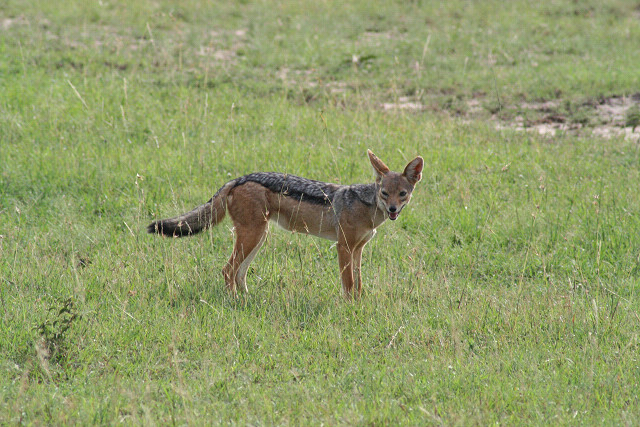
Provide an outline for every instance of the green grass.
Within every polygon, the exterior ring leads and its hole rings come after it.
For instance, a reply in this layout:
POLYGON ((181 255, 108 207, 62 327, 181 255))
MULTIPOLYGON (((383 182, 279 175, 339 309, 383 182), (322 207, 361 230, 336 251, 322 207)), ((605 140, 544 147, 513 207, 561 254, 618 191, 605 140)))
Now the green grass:
POLYGON ((606 97, 633 95, 640 86, 640 31, 638 3, 624 1, 468 2, 207 2, 194 0, 182 2, 3 2, 0 11, 0 424, 232 424, 549 424, 634 425, 640 423, 640 366, 638 362, 640 313, 640 153, 637 142, 564 132, 554 137, 497 129, 493 120, 511 120, 523 102, 554 101, 569 119, 589 123, 589 104, 606 97), (370 182, 369 147, 396 171, 419 153, 428 165, 411 204, 396 222, 383 224, 363 255, 364 299, 351 304, 341 298, 336 251, 331 242, 283 232, 274 227, 248 274, 249 296, 234 301, 225 291, 220 272, 232 248, 230 222, 190 239, 160 239, 143 232, 153 218, 173 216, 204 202, 227 180, 253 171, 280 171, 339 183, 370 182), (382 104, 420 103, 420 111, 383 109, 382 104), (471 100, 479 102, 479 111, 469 112, 471 100))

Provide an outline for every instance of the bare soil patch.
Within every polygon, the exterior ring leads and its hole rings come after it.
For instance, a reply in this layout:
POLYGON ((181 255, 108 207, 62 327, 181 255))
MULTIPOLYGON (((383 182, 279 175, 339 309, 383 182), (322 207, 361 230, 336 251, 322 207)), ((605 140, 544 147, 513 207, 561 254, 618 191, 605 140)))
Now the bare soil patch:
POLYGON ((0 20, 0 29, 5 30, 7 30, 12 27, 17 26, 28 25, 29 23, 25 17, 21 16, 15 16, 17 17, 9 18, 4 18, 0 20))
POLYGON ((516 115, 512 120, 501 120, 496 114, 492 117, 496 122, 496 127, 536 132, 542 135, 553 136, 560 132, 567 132, 579 134, 592 134, 606 138, 621 137, 632 140, 640 140, 640 93, 629 96, 615 96, 605 97, 595 101, 586 102, 576 108, 567 107, 560 101, 555 100, 536 103, 522 103, 516 107, 521 114, 516 115))
MULTIPOLYGON (((554 136, 559 133, 590 134, 605 138, 622 137, 631 140, 640 141, 640 93, 628 96, 610 96, 577 104, 559 100, 549 100, 538 102, 523 102, 516 105, 504 105, 496 111, 495 106, 490 106, 483 93, 463 102, 463 107, 446 105, 439 108, 449 114, 469 120, 487 119, 494 122, 496 129, 505 129, 534 132, 547 136, 554 136)), ((379 108, 385 111, 423 111, 431 108, 419 100, 412 97, 400 97, 396 101, 379 103, 379 108)))
POLYGON ((396 110, 419 111, 425 110, 426 106, 420 102, 415 101, 410 97, 401 97, 395 102, 387 102, 381 104, 381 108, 385 111, 396 110))
POLYGON ((235 64, 238 57, 238 52, 242 50, 246 45, 247 35, 247 29, 239 29, 229 32, 211 30, 209 36, 209 41, 208 45, 201 45, 197 53, 198 57, 208 58, 215 65, 218 63, 235 64), (231 44, 223 42, 226 38, 231 38, 231 44))

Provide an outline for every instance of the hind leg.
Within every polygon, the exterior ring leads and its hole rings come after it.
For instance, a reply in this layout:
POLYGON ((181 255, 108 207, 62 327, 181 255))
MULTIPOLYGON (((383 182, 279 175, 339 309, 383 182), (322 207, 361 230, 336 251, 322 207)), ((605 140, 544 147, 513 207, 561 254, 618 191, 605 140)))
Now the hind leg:
POLYGON ((249 265, 256 255, 266 238, 268 226, 267 222, 263 221, 259 227, 248 228, 244 226, 236 226, 236 240, 232 254, 222 271, 228 290, 235 296, 238 289, 242 292, 247 292, 246 280, 246 276, 249 265))
POLYGON ((266 226, 258 242, 241 263, 235 277, 237 286, 239 286, 240 291, 247 293, 248 289, 246 285, 246 278, 248 267, 255 257, 266 239, 268 228, 266 226))
POLYGON ((248 183, 234 190, 227 200, 229 213, 234 224, 236 239, 232 254, 222 271, 228 290, 235 296, 238 289, 242 292, 247 292, 246 277, 248 267, 264 242, 268 228, 268 213, 266 201, 252 183, 248 183))

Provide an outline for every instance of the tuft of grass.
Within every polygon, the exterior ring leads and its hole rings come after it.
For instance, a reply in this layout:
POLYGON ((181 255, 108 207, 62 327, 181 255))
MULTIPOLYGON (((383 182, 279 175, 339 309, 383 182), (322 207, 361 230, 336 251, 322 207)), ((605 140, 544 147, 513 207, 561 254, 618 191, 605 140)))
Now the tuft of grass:
POLYGON ((38 353, 43 359, 61 362, 65 360, 67 356, 68 342, 68 332, 74 323, 82 317, 76 311, 75 304, 72 298, 67 298, 62 304, 60 308, 54 306, 49 308, 49 313, 53 313, 53 318, 49 317, 35 328, 42 339, 37 349, 38 353))

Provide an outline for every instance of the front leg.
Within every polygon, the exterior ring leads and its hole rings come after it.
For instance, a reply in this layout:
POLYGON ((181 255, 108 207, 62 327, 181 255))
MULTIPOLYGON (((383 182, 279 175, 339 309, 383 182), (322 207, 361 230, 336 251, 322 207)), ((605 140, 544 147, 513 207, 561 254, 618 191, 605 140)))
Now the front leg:
POLYGON ((355 295, 359 298, 362 294, 362 287, 361 266, 362 252, 367 242, 372 239, 377 231, 373 230, 359 243, 354 251, 353 257, 355 288, 355 295))
POLYGON ((366 243, 366 242, 360 245, 355 249, 353 258, 354 272, 354 280, 355 284, 354 295, 357 298, 361 297, 362 293, 362 285, 361 268, 361 264, 362 252, 366 243))
POLYGON ((354 262, 353 255, 353 251, 345 241, 339 241, 337 246, 338 254, 338 258, 342 284, 345 298, 349 299, 353 290, 354 282, 353 266, 354 262))

